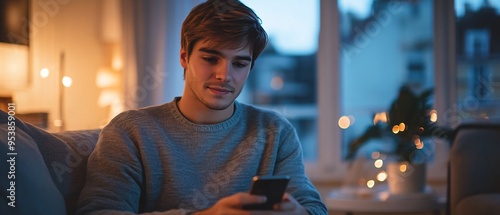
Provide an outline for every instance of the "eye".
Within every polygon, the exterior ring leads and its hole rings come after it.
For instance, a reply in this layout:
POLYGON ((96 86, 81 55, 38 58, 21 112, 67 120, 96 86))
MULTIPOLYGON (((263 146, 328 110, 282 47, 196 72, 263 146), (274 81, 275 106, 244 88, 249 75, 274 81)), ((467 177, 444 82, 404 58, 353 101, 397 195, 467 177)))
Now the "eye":
POLYGON ((234 66, 237 68, 244 68, 248 66, 248 63, 246 63, 234 62, 233 65, 234 66))
POLYGON ((216 64, 218 61, 218 59, 214 57, 202 57, 202 59, 208 63, 212 64, 216 64))

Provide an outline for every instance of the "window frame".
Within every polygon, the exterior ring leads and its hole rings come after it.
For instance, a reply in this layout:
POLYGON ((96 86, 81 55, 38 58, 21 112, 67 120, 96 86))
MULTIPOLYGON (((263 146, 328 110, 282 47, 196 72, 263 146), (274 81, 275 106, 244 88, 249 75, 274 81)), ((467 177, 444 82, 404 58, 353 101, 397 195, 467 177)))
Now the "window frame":
MULTIPOLYGON (((340 98, 340 35, 339 31, 340 27, 339 18, 338 0, 320 0, 320 27, 317 64, 318 117, 318 158, 316 162, 310 161, 305 162, 306 173, 314 182, 341 181, 347 172, 347 162, 341 159, 341 131, 337 123, 341 113, 339 104, 340 98)), ((434 107, 438 113, 438 124, 451 127, 456 126, 456 93, 455 22, 456 17, 455 13, 454 0, 433 1, 434 29, 434 70, 435 82, 434 107)), ((428 164, 428 180, 446 182, 447 163, 449 152, 449 144, 443 140, 436 140, 434 160, 428 164)))

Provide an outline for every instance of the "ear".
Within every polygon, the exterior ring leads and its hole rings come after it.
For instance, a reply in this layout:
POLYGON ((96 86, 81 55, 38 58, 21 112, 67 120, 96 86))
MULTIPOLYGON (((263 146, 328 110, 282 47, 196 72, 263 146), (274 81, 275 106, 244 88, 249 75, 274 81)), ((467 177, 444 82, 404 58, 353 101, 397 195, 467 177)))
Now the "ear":
POLYGON ((185 69, 183 70, 187 69, 188 57, 187 53, 184 48, 181 48, 180 53, 180 62, 181 66, 185 69))

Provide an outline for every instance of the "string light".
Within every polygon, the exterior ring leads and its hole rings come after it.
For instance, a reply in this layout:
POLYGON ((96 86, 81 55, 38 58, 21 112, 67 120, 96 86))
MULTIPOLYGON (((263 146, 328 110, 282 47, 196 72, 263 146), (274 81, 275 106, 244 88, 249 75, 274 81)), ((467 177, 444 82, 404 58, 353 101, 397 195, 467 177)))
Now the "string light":
POLYGON ((430 113, 430 121, 433 122, 437 122, 437 116, 438 118, 437 113, 437 112, 436 110, 432 110, 430 113))
POLYGON ((400 130, 399 131, 399 126, 398 125, 394 125, 392 129, 392 131, 394 134, 398 134, 400 130))
POLYGON ((402 132, 405 130, 406 126, 403 122, 401 122, 398 127, 399 127, 399 131, 402 132))
POLYGON ((381 172, 377 174, 377 180, 381 182, 385 181, 386 180, 388 176, 386 172, 385 171, 381 171, 381 172))
POLYGON ((381 168, 383 165, 383 160, 382 159, 378 159, 374 162, 374 166, 377 168, 381 168))
POLYGON ((367 183, 367 187, 369 188, 373 188, 375 184, 375 181, 373 180, 368 180, 367 183))
POLYGON ((372 152, 371 154, 371 157, 374 159, 378 159, 380 156, 381 155, 380 152, 374 151, 376 152, 372 152))
POLYGON ((351 124, 350 120, 348 116, 342 116, 338 121, 338 123, 339 127, 343 129, 347 129, 350 125, 351 124))
POLYGON ((401 164, 399 167, 400 172, 404 172, 403 173, 407 171, 407 165, 405 164, 401 164))

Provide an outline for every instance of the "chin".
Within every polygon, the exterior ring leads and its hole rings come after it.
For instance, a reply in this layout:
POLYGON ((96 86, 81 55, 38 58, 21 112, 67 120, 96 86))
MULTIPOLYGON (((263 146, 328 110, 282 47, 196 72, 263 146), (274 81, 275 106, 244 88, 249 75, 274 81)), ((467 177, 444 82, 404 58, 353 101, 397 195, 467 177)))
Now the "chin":
POLYGON ((216 110, 224 110, 231 106, 232 105, 234 100, 224 99, 213 99, 216 101, 208 101, 204 102, 205 106, 209 108, 209 109, 216 110))

